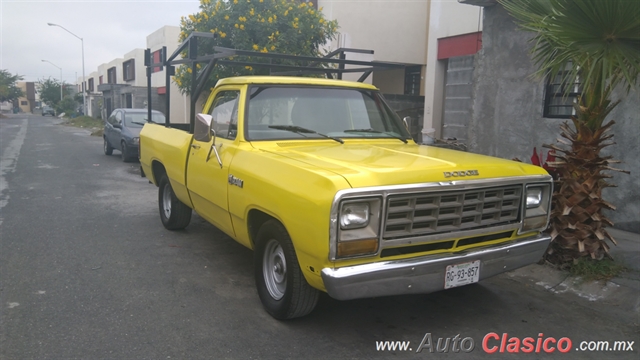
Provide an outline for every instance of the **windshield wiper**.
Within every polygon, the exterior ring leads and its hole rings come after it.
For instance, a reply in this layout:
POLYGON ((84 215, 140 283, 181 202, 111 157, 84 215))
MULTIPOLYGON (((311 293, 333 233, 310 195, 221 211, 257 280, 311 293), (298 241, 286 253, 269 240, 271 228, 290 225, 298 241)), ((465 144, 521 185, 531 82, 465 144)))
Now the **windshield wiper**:
POLYGON ((375 133, 388 135, 392 137, 402 141, 403 141, 406 145, 407 141, 406 139, 402 137, 396 136, 388 132, 383 132, 373 129, 370 128, 366 129, 352 129, 344 130, 343 132, 347 133, 352 132, 360 132, 375 133))
POLYGON ((144 126, 146 123, 146 122, 144 123, 135 121, 131 121, 131 123, 144 126))
POLYGON ((330 136, 320 133, 317 132, 313 130, 304 128, 302 127, 290 125, 270 125, 269 128, 273 128, 274 129, 290 131, 295 133, 302 134, 308 133, 312 134, 316 134, 322 137, 330 139, 338 142, 342 144, 345 142, 342 139, 330 136))

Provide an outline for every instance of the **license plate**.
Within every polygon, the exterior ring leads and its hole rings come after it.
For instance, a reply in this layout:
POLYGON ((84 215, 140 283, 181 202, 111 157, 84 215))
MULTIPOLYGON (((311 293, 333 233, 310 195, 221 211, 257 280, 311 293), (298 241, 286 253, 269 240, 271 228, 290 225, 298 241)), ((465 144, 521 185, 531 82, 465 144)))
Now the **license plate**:
POLYGON ((476 260, 476 261, 458 264, 450 265, 446 267, 445 282, 445 289, 466 285, 478 282, 479 278, 480 260, 476 260))

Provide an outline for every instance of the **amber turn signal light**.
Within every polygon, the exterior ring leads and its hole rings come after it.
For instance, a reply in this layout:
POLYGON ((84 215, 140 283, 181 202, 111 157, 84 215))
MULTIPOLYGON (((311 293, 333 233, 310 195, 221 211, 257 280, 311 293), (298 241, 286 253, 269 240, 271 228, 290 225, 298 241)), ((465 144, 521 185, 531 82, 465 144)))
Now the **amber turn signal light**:
POLYGON ((372 254, 377 252, 378 248, 378 238, 368 239, 348 241, 344 241, 338 242, 337 253, 337 257, 347 257, 361 255, 372 254))

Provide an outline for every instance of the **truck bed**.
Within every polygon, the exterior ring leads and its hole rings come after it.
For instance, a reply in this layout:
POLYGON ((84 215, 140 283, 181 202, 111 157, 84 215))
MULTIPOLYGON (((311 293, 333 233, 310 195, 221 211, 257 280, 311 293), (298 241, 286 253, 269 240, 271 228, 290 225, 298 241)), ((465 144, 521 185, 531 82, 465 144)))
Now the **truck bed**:
POLYGON ((170 128, 159 124, 149 123, 143 127, 140 136, 140 163, 144 173, 151 182, 158 186, 162 173, 166 173, 168 176, 176 196, 187 205, 191 205, 186 186, 186 167, 189 150, 193 135, 188 132, 189 124, 170 124, 170 128))

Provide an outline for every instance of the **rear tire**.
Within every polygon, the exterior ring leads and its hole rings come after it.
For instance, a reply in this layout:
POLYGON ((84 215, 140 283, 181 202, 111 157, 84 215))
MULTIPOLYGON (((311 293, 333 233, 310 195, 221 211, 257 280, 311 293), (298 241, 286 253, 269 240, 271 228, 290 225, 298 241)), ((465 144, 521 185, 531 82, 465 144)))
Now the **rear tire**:
POLYGON ((175 195, 173 191, 169 180, 166 174, 163 174, 159 183, 158 199, 160 216, 162 222, 165 228, 169 230, 177 230, 184 229, 190 222, 192 213, 192 209, 180 201, 175 195))
POLYGON ((114 148, 112 147, 111 146, 105 136, 104 139, 104 151, 105 155, 112 155, 114 148))
POLYGON ((301 271, 294 247, 285 228, 277 220, 269 220, 262 225, 257 234, 256 245, 254 252, 254 264, 255 278, 258 294, 265 309, 270 315, 279 320, 291 319, 304 316, 312 312, 318 301, 319 291, 309 285, 301 271))

